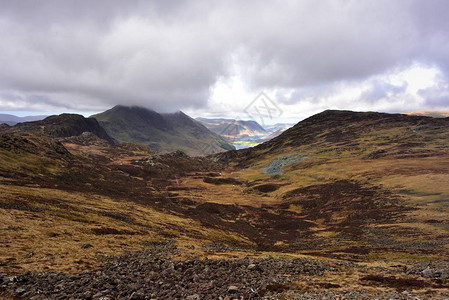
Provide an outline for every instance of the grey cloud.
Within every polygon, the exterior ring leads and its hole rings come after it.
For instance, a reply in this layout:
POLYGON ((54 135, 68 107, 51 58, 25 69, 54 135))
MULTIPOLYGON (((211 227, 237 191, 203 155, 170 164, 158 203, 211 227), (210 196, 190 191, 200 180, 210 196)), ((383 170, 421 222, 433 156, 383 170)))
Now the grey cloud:
POLYGON ((384 81, 378 80, 372 80, 370 83, 370 87, 361 94, 360 97, 363 101, 371 102, 372 103, 378 101, 382 99, 396 95, 400 95, 406 91, 407 87, 407 83, 403 83, 402 85, 394 85, 390 83, 384 81))
POLYGON ((383 72, 397 65, 409 63, 414 60, 421 60, 445 66, 449 36, 445 28, 449 28, 448 22, 444 12, 449 10, 449 1, 378 1, 369 3, 360 1, 347 1, 333 2, 311 1, 306 5, 299 5, 282 16, 274 16, 270 26, 278 26, 273 32, 282 34, 265 35, 258 39, 256 47, 252 47, 254 60, 252 64, 257 68, 248 68, 247 78, 252 78, 257 86, 264 86, 276 84, 296 88, 303 85, 310 85, 338 80, 359 79, 383 72), (258 50, 270 47, 270 51, 258 50), (425 12, 424 16, 420 15, 422 8, 425 12), (278 18, 285 19, 277 24, 278 18), (430 23, 428 19, 436 20, 430 23))
POLYGON ((424 108, 428 109, 445 110, 449 110, 449 85, 447 80, 441 81, 436 85, 426 89, 420 90, 418 93, 426 100, 423 106, 424 108))
MULTIPOLYGON (((34 0, 8 0, 0 2, 0 66, 0 94, 11 93, 21 100, 16 103, 39 105, 51 108, 81 107, 85 110, 95 110, 109 107, 116 104, 141 105, 164 111, 206 106, 210 89, 220 77, 232 76, 236 71, 255 91, 272 88, 293 89, 295 96, 280 101, 290 105, 307 94, 309 101, 319 102, 324 92, 318 93, 320 87, 326 87, 329 94, 336 82, 365 79, 398 66, 420 61, 435 64, 449 75, 449 22, 446 16, 449 6, 449 2, 444 0, 360 1, 229 1, 220 2, 200 1, 130 1, 108 0, 88 1, 34 0)), ((388 93, 400 93, 395 87, 378 83, 366 96, 368 102, 388 93)), ((0 96, 0 109, 11 108, 11 101, 0 96)))

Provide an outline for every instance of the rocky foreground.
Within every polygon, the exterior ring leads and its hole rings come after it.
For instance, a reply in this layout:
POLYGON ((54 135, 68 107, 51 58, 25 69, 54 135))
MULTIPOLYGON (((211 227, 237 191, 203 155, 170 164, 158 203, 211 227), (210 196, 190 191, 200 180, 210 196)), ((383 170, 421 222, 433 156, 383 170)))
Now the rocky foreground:
POLYGON ((393 269, 380 267, 372 268, 357 265, 353 263, 300 258, 274 258, 270 257, 233 259, 194 259, 179 261, 169 258, 167 254, 176 254, 177 250, 172 244, 162 244, 150 250, 134 252, 109 260, 102 269, 80 274, 50 273, 29 273, 13 276, 4 274, 0 278, 0 284, 3 296, 30 299, 193 299, 416 299, 449 299, 447 280, 449 276, 449 268, 437 269, 425 264, 416 265, 411 268, 406 266, 393 266, 393 269), (358 272, 360 281, 357 285, 345 286, 343 277, 358 272), (324 278, 337 278, 342 277, 341 283, 331 283, 324 278), (420 295, 413 294, 413 290, 420 290, 420 295))

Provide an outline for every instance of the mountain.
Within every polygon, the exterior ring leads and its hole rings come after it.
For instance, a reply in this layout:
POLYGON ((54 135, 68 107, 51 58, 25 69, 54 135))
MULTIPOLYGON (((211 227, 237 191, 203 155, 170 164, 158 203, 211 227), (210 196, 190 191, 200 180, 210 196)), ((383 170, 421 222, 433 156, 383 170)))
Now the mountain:
POLYGON ((210 131, 200 123, 181 112, 169 114, 161 114, 151 110, 139 107, 135 107, 115 106, 115 107, 102 113, 93 116, 105 129, 110 136, 121 142, 127 142, 144 144, 159 152, 170 152, 178 150, 184 151, 190 155, 202 155, 221 152, 235 148, 218 135, 210 131))
MULTIPOLYGON (((181 151, 162 154, 140 144, 83 143, 95 137, 89 132, 69 137, 52 137, 71 135, 83 130, 55 130, 63 126, 54 121, 53 126, 42 123, 0 127, 0 211, 2 216, 0 258, 0 298, 96 298, 100 297, 138 299, 147 294, 155 298, 206 299, 221 296, 231 298, 316 299, 341 297, 367 299, 401 299, 413 295, 422 299, 447 298, 449 273, 447 258, 449 254, 449 119, 370 112, 325 111, 300 122, 273 139, 250 149, 234 150, 203 157, 190 157, 181 151)), ((174 131, 181 126, 187 127, 191 119, 183 114, 160 114, 136 108, 124 108, 110 114, 112 120, 121 116, 126 130, 152 128, 155 134, 174 131)))
POLYGON ((0 114, 0 124, 7 124, 11 126, 21 122, 26 122, 42 120, 48 116, 41 115, 31 116, 19 117, 14 115, 8 114, 0 114))
POLYGON ((195 119, 200 122, 210 130, 215 133, 228 139, 229 140, 239 140, 243 138, 254 137, 262 136, 267 134, 266 130, 260 125, 255 121, 249 120, 249 121, 229 119, 217 118, 219 119, 197 118, 195 119))
POLYGON ((241 162, 247 164, 253 157, 262 158, 261 153, 268 155, 285 152, 285 149, 295 149, 299 147, 306 147, 321 151, 329 145, 339 145, 342 152, 346 144, 361 147, 361 144, 365 145, 364 150, 381 148, 387 152, 402 146, 402 141, 406 145, 421 145, 426 140, 433 140, 441 137, 449 123, 449 119, 435 118, 423 116, 414 116, 402 114, 392 114, 372 112, 359 112, 327 110, 302 121, 271 140, 261 144, 256 147, 240 151, 238 155, 242 157, 241 162), (360 143, 358 139, 367 139, 364 143, 360 143), (385 136, 384 140, 375 136, 385 136), (433 136, 424 133, 432 132, 433 136), (394 134, 400 132, 400 136, 394 134), (391 135, 391 139, 386 138, 391 135))
POLYGON ((111 144, 117 143, 111 136, 110 137, 100 125, 96 119, 92 118, 85 118, 84 116, 75 114, 63 114, 59 115, 50 116, 42 120, 38 121, 19 123, 10 128, 13 131, 21 130, 19 131, 37 132, 49 135, 56 138, 66 138, 76 136, 80 136, 84 133, 88 132, 93 134, 99 138, 104 140, 111 144))
POLYGON ((406 113, 408 115, 427 116, 437 118, 445 118, 449 117, 449 111, 415 111, 406 113))

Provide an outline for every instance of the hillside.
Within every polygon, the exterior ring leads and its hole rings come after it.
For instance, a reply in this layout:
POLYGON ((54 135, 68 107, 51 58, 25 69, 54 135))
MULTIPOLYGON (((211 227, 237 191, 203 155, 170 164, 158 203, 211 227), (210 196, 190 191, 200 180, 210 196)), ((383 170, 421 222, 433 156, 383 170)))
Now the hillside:
POLYGON ((20 123, 10 128, 11 131, 20 131, 40 133, 49 135, 56 138, 67 138, 81 135, 84 133, 91 133, 100 139, 104 140, 111 144, 115 144, 115 140, 110 136, 105 131, 95 119, 91 118, 86 118, 80 115, 74 114, 62 114, 58 115, 50 116, 42 120, 37 121, 20 123))
MULTIPOLYGON (((448 251, 449 241, 447 214, 449 159, 449 120, 426 117, 368 112, 360 113, 345 111, 326 111, 302 121, 279 136, 254 148, 228 152, 217 155, 217 159, 228 163, 240 170, 231 175, 248 184, 247 194, 255 193, 264 197, 247 202, 293 218, 285 226, 277 242, 273 240, 272 244, 282 243, 283 247, 338 257, 397 259, 401 257, 416 258, 439 257, 448 251), (295 234, 298 230, 302 233, 300 238, 295 234), (326 249, 325 254, 317 248, 326 249)), ((229 195, 228 199, 232 198, 230 190, 220 192, 229 195)))
POLYGON ((131 107, 117 106, 107 111, 93 116, 103 126, 110 136, 121 142, 127 142, 143 144, 148 146, 158 152, 164 153, 181 150, 190 155, 204 155, 234 149, 232 145, 216 134, 212 133, 205 127, 198 122, 181 112, 170 114, 160 114, 154 111, 138 107, 131 107))
POLYGON ((447 142, 445 134, 448 128, 448 120, 423 116, 412 116, 401 114, 391 114, 370 112, 333 111, 329 110, 313 116, 302 121, 271 140, 250 149, 245 149, 235 154, 242 159, 238 161, 245 165, 249 165, 254 159, 289 151, 304 147, 312 152, 317 151, 341 151, 357 149, 364 152, 373 151, 379 151, 379 156, 387 156, 388 152, 403 154, 400 150, 405 149, 412 154, 424 148, 435 145, 425 143, 430 141, 438 142, 443 146, 447 142))
MULTIPOLYGON (((17 132, 0 132, 0 208, 2 224, 0 228, 0 272, 20 272, 24 270, 77 272, 97 268, 107 255, 116 255, 133 250, 140 250, 146 245, 156 244, 168 238, 182 244, 212 243, 220 241, 227 243, 248 243, 243 238, 233 234, 229 235, 212 228, 201 227, 200 223, 172 210, 179 210, 167 188, 172 180, 188 172, 214 172, 219 166, 206 158, 191 158, 181 152, 159 155, 146 146, 130 144, 106 145, 83 145, 61 142, 43 133, 21 131, 17 132)), ((0 286, 0 297, 4 290, 0 286)))
POLYGON ((255 121, 250 120, 248 121, 243 120, 223 119, 218 119, 196 118, 196 120, 200 122, 210 130, 230 140, 239 140, 243 138, 256 137, 267 134, 266 130, 260 125, 255 121))

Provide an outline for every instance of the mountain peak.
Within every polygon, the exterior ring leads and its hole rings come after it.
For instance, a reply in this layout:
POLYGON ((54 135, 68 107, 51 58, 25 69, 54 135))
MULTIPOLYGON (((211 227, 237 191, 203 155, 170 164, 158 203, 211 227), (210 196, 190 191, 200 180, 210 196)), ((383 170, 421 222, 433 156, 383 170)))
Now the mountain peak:
POLYGON ((178 150, 182 150, 191 155, 203 155, 233 149, 230 144, 181 111, 173 113, 165 113, 161 114, 149 109, 135 106, 131 107, 119 106, 115 107, 102 113, 91 116, 97 119, 110 135, 119 141, 144 144, 160 152, 169 152, 178 150))

